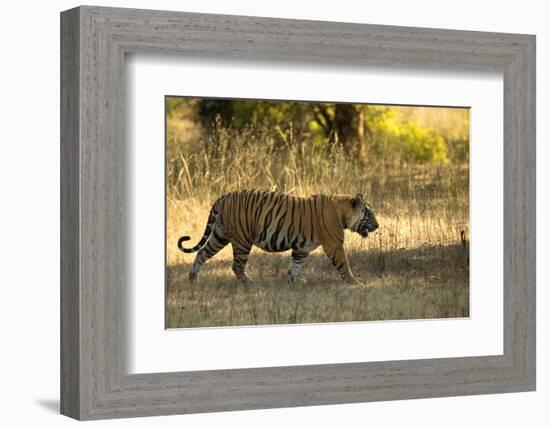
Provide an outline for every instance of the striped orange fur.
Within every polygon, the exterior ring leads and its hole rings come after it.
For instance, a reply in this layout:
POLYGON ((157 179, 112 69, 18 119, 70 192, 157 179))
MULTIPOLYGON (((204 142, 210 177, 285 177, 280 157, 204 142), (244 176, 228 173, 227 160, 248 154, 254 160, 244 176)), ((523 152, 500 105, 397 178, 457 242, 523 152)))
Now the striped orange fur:
POLYGON ((234 258, 232 268, 237 278, 243 282, 249 282, 245 270, 248 257, 253 245, 269 252, 277 252, 292 250, 289 275, 292 282, 297 281, 301 267, 309 252, 321 246, 344 280, 349 282, 354 280, 344 248, 344 230, 349 229, 358 233, 364 237, 379 227, 373 210, 360 193, 355 196, 337 195, 316 195, 309 197, 299 197, 281 193, 255 190, 242 190, 224 194, 212 206, 204 233, 198 244, 191 248, 185 248, 182 243, 191 239, 187 236, 182 236, 177 243, 181 251, 188 253, 198 251, 190 273, 190 280, 195 280, 203 264, 229 243, 232 245, 234 258))

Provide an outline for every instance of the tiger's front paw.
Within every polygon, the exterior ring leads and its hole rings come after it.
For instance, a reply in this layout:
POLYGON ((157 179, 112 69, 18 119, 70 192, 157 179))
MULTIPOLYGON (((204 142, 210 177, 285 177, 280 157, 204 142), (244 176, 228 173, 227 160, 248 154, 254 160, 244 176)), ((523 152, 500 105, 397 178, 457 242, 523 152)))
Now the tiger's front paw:
POLYGON ((239 282, 247 286, 251 285, 252 284, 252 280, 246 275, 244 274, 240 274, 242 275, 238 275, 237 278, 239 282))
POLYGON ((290 271, 288 273, 288 278, 291 284, 297 284, 300 280, 300 279, 299 275, 295 274, 290 271))
POLYGON ((306 285, 308 282, 307 278, 301 277, 294 278, 296 279, 289 278, 289 283, 294 286, 295 285, 306 285))
POLYGON ((351 285, 362 285, 363 283, 362 281, 357 278, 353 276, 351 276, 346 279, 345 278, 345 283, 351 285))

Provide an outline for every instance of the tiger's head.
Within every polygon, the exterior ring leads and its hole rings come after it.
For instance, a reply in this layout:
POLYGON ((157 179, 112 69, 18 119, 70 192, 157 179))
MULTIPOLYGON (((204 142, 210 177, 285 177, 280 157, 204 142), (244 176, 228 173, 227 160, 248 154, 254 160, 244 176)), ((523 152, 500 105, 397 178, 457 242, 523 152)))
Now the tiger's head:
POLYGON ((363 237, 367 237, 369 233, 374 231, 379 228, 379 225, 373 209, 364 199, 363 194, 358 194, 351 199, 351 208, 346 219, 346 227, 351 230, 356 232, 363 237))

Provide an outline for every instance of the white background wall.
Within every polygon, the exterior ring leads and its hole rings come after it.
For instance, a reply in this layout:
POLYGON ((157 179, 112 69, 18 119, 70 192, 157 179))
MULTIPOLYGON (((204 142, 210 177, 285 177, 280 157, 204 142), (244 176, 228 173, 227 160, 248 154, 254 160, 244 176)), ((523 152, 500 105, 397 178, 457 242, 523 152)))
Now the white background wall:
MULTIPOLYGON (((0 87, 0 185, 1 190, 0 231, 1 337, 0 418, 2 425, 67 425, 74 421, 58 415, 59 353, 59 18, 59 11, 76 6, 78 1, 6 2, 2 5, 0 87)), ((541 426, 550 424, 550 373, 547 362, 550 337, 547 329, 549 293, 545 286, 550 274, 543 264, 550 254, 548 242, 549 228, 543 219, 549 217, 549 168, 544 166, 550 161, 548 148, 549 124, 543 120, 550 116, 548 77, 550 73, 550 27, 544 1, 478 1, 464 0, 452 2, 418 0, 368 1, 273 0, 268 2, 255 0, 119 1, 94 1, 98 5, 309 19, 537 34, 538 202, 538 392, 526 393, 298 408, 108 421, 110 425, 130 426, 161 425, 212 426, 300 425, 355 425, 460 426, 489 424, 499 426, 541 426)))

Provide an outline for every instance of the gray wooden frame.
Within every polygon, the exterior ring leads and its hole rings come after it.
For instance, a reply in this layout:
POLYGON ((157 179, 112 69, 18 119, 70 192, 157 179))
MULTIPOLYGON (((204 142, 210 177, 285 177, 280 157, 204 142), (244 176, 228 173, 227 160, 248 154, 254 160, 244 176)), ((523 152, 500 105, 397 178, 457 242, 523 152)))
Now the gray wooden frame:
POLYGON ((526 35, 475 32, 156 11, 90 7, 84 6, 61 13, 61 412, 78 420, 236 410, 535 390, 535 36, 526 35), (130 52, 174 54, 186 56, 255 59, 326 64, 412 66, 456 70, 490 70, 504 73, 504 355, 492 356, 360 363, 127 375, 125 368, 125 283, 127 275, 125 210, 126 170, 124 128, 124 57, 130 52))

